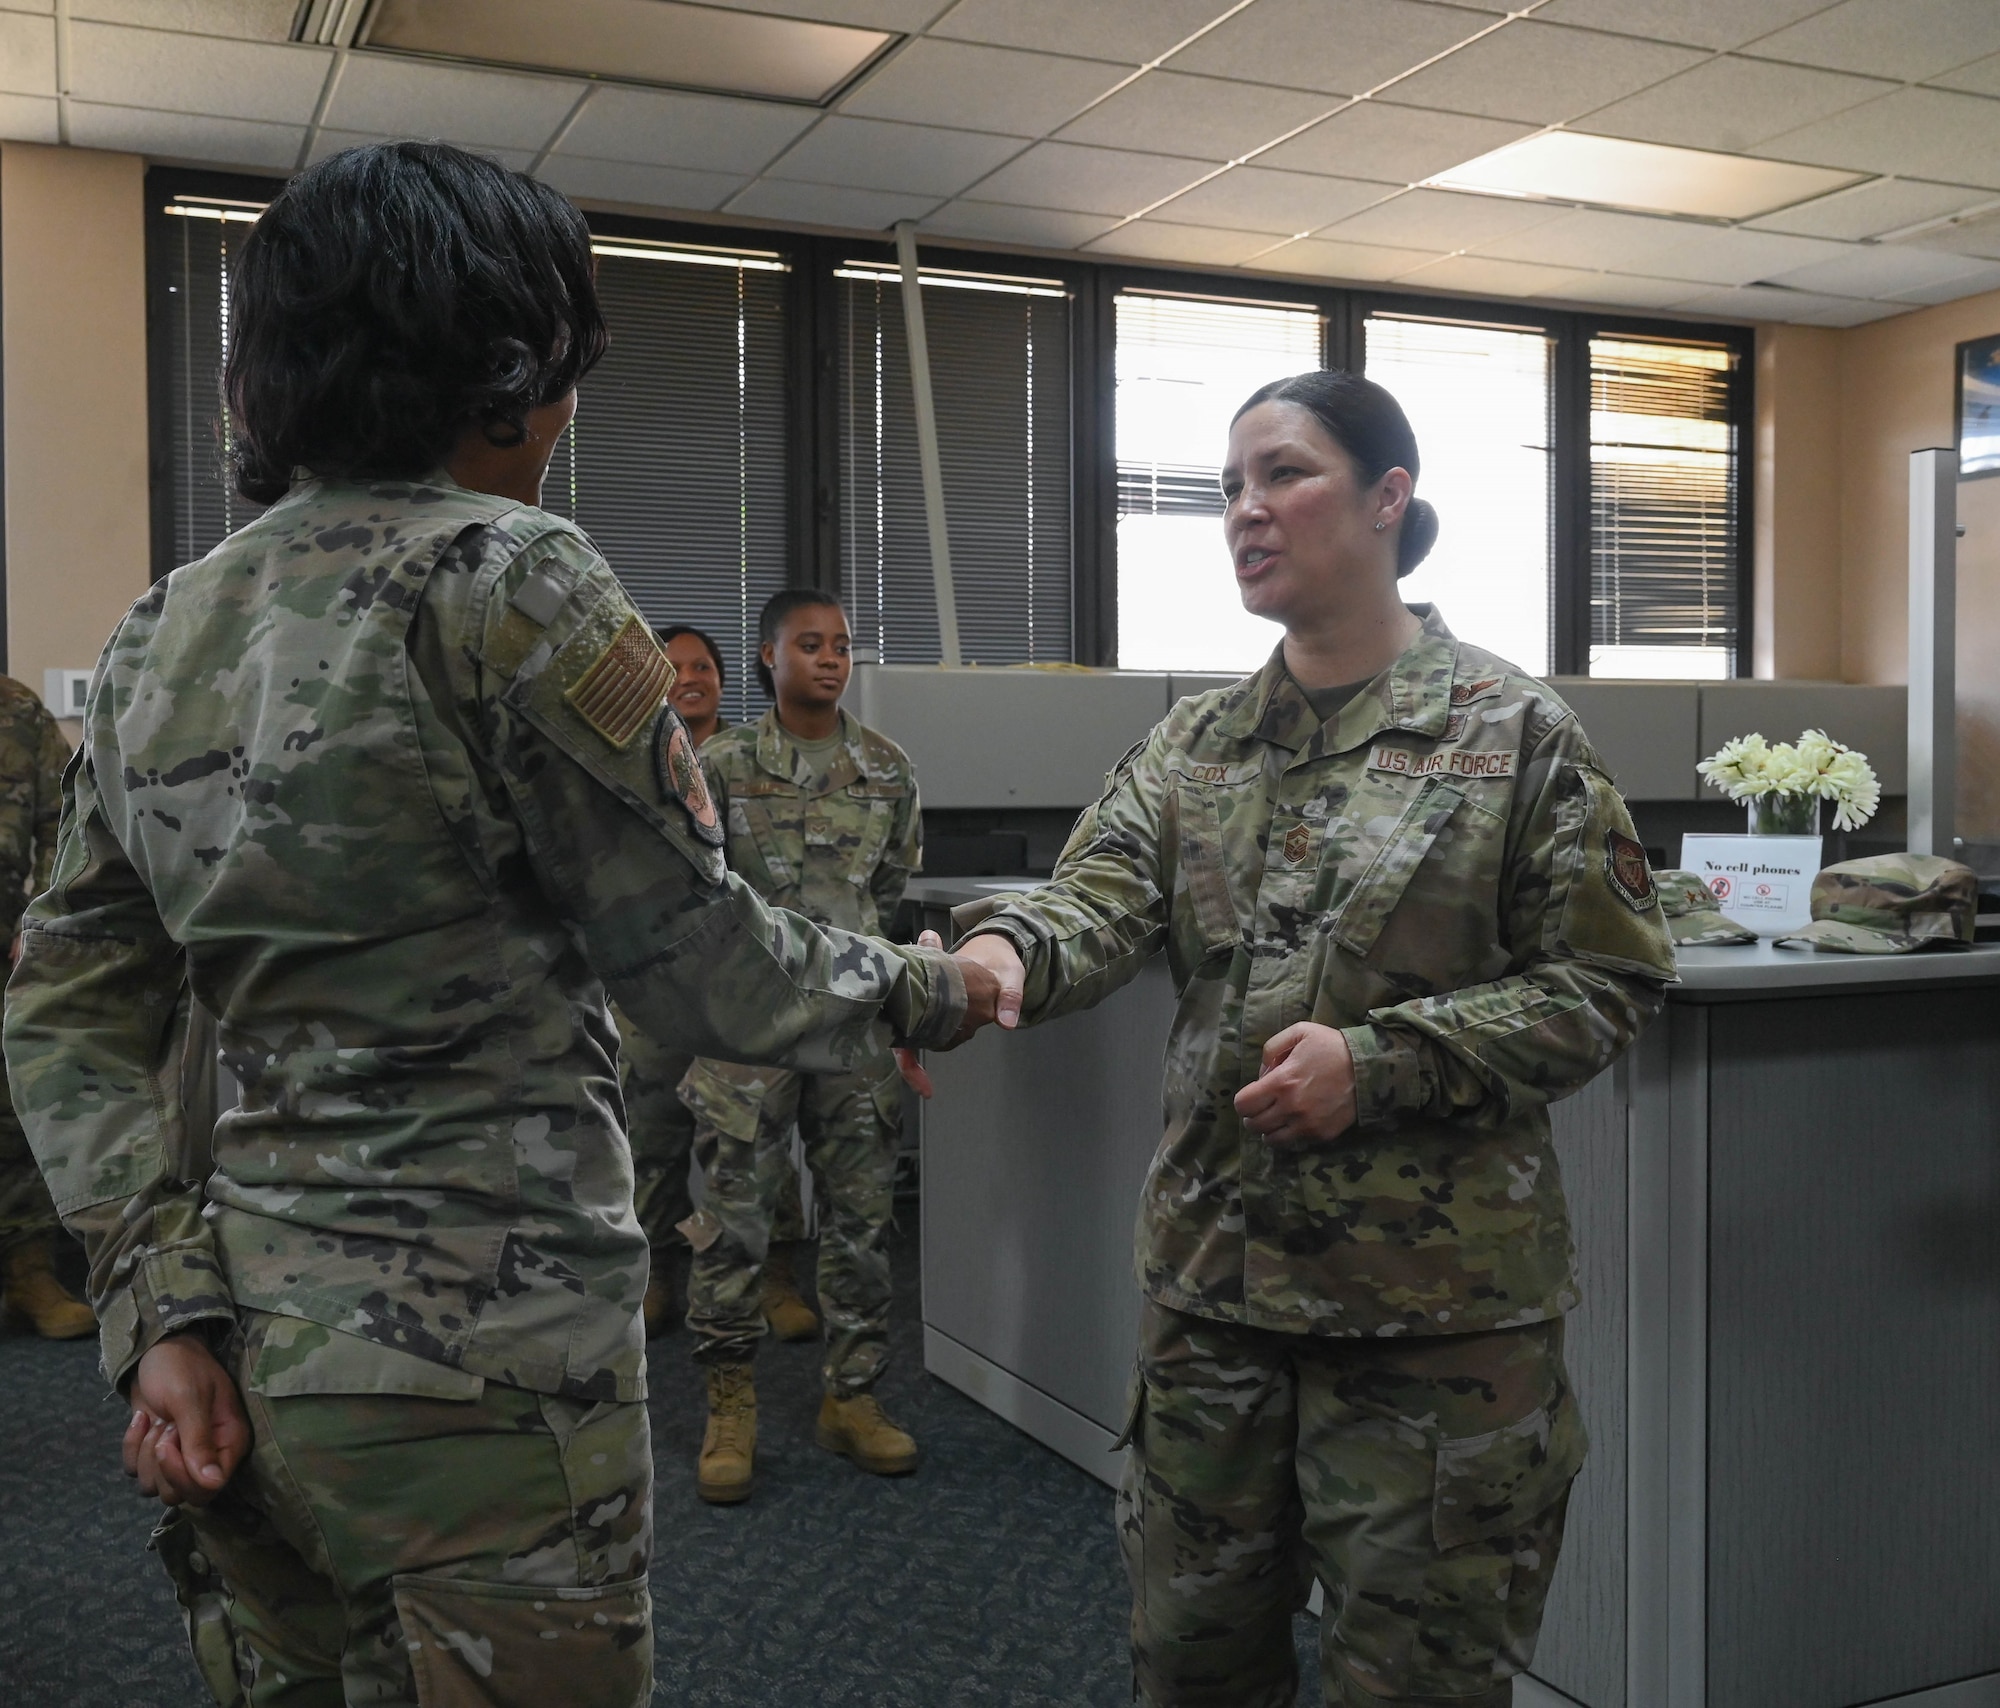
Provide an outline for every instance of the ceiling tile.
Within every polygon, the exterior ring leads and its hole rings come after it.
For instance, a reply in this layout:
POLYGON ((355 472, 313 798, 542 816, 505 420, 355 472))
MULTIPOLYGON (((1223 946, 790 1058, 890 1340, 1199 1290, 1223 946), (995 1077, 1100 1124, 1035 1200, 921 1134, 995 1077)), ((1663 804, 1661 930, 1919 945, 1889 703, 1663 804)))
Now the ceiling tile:
MULTIPOLYGON (((348 147, 397 140, 393 137, 323 128, 314 130, 306 164, 314 164, 348 147)), ((513 171, 526 171, 534 160, 538 150, 481 145, 474 150, 513 171)))
POLYGON ((1480 253, 1502 258, 1678 278, 1716 285, 1735 285, 1849 253, 1849 246, 1820 240, 1661 218, 1586 210, 1479 244, 1480 253))
POLYGON ((306 128, 211 116, 199 116, 73 101, 69 105, 69 140, 76 146, 235 166, 288 170, 294 166, 305 140, 306 128))
POLYGON ((559 155, 546 160, 537 175, 569 196, 650 207, 713 211, 744 187, 747 179, 741 175, 559 155))
POLYGON ((727 203, 725 211, 749 216, 808 224, 879 230, 905 219, 920 220, 938 206, 939 197, 764 180, 758 180, 727 203))
POLYGON ((1529 21, 1514 21, 1395 85, 1396 98, 1458 112, 1538 123, 1559 122, 1596 109, 1700 62, 1699 50, 1529 21))
POLYGON ((1990 207, 1901 241, 1925 249, 1991 259, 2000 259, 2000 208, 1990 207))
POLYGON ((1992 191, 1889 177, 1860 185, 1747 222, 1755 228, 1852 241, 1879 235, 1954 213, 1993 199, 1992 191))
POLYGON ((234 118, 303 124, 312 120, 333 54, 315 47, 227 41, 76 21, 69 30, 69 92, 75 99, 194 113, 222 113, 234 118))
POLYGON ((1257 158, 1258 165, 1401 184, 1416 182, 1530 134, 1531 127, 1368 100, 1344 109, 1305 133, 1257 158))
POLYGON ((133 24, 164 30, 191 32, 238 39, 281 43, 289 41, 298 9, 297 0, 69 0, 70 18, 133 24))
POLYGON ((779 103, 688 93, 599 86, 565 135, 558 151, 595 159, 666 165, 685 170, 756 174, 815 120, 814 110, 779 103))
POLYGON ((0 15, 0 89, 10 93, 55 95, 56 88, 55 20, 8 12, 0 15))
POLYGON ((1688 293, 1687 281, 1650 278, 1598 272, 1575 286, 1572 292, 1574 299, 1583 302, 1621 308, 1662 309, 1685 299, 1688 293))
POLYGON ((464 145, 540 149, 574 106, 583 84, 360 52, 348 54, 323 120, 329 126, 378 134, 438 137, 464 145))
POLYGON ((1085 246, 1090 253, 1113 253, 1161 260, 1229 266, 1239 264, 1272 245, 1272 238, 1266 234, 1184 225, 1172 225, 1142 219, 1120 225, 1085 246))
POLYGON ((53 97, 0 94, 0 139, 53 144, 59 142, 58 103, 53 97))
POLYGON ((1243 157, 1327 113, 1332 102, 1327 96, 1227 80, 1157 71, 1145 74, 1108 97, 1057 133, 1063 140, 1205 158, 1218 163, 1243 157))
POLYGON ((1881 81, 1731 56, 1711 60, 1638 94, 1591 113, 1572 128, 1619 137, 1714 150, 1744 151, 1765 140, 1891 92, 1894 85, 1881 81))
POLYGON ((1229 8, 1227 0, 1092 0, 1085 6, 1070 0, 962 0, 927 32, 933 37, 1085 56, 1134 65, 1152 62, 1229 8))
POLYGON ((982 133, 897 124, 836 114, 828 116, 767 170, 770 177, 870 189, 950 196, 994 170, 1022 146, 1019 140, 982 133))
POLYGON ((1440 190, 1414 189, 1328 228, 1326 237, 1443 252, 1490 244, 1496 238, 1557 219, 1568 210, 1555 205, 1507 198, 1460 194, 1440 190))
POLYGON ((1908 303, 1931 305, 1954 301, 1973 295, 2000 289, 2000 263, 1983 262, 1979 271, 1959 275, 1927 285, 1885 294, 1887 299, 1908 303))
POLYGON ((950 0, 700 0, 700 3, 728 9, 786 16, 823 22, 905 32, 921 30, 943 10, 950 0))
POLYGON ((1398 283, 1425 288, 1512 298, 1573 298, 1577 289, 1595 276, 1587 272, 1474 256, 1451 256, 1399 276, 1398 283))
POLYGON ((1714 49, 1736 48, 1824 8, 1829 0, 1558 0, 1537 14, 1538 19, 1714 49))
POLYGON ((1015 135, 1044 136, 1105 94, 1130 74, 1129 68, 1100 62, 925 38, 912 43, 873 74, 839 104, 842 111, 852 114, 1015 135))
POLYGON ((1895 303, 1840 299, 1821 309, 1798 317, 1803 324, 1843 328, 1855 326, 1909 312, 1915 304, 1895 303))
POLYGON ((1290 236, 1311 232, 1378 202, 1392 191, 1384 184, 1273 170, 1252 165, 1237 167, 1202 183, 1151 213, 1150 219, 1290 236))
POLYGON ((1333 281, 1384 282, 1440 256, 1429 251, 1310 238, 1293 242, 1256 257, 1254 267, 1259 270, 1301 274, 1333 281))
POLYGON ((1493 17, 1453 6, 1421 4, 1411 0, 1260 0, 1198 39, 1169 62, 1172 69, 1348 95, 1361 94, 1492 25, 1493 17))
MULTIPOLYGON (((54 16, 55 0, 0 0, 0 4, 5 10, 39 14, 45 16, 54 16)), ((77 9, 73 6, 73 12, 77 9)))
POLYGON ((1931 79, 1938 84, 1961 91, 2000 97, 2000 53, 1931 79))
POLYGON ((1753 51, 1761 57, 1903 79, 1925 79, 2000 51, 2000 8, 1990 0, 1847 0, 1758 41, 1753 51))
POLYGON ((1079 212, 1129 216, 1180 191, 1214 169, 1211 162, 1050 142, 1036 145, 978 185, 978 198, 1031 206, 1043 206, 1079 212))
POLYGON ((959 200, 925 218, 923 230, 990 241, 1060 249, 1074 249, 1116 224, 1114 217, 959 200))
POLYGON ((1988 265, 1976 259, 1940 253, 1903 245, 1856 245, 1847 254, 1767 276, 1770 281, 1795 288, 1848 296, 1886 298, 1937 286, 1951 280, 1989 271, 1988 265))
POLYGON ((2000 102, 1942 90, 1906 88, 1843 113, 1771 139, 1749 151, 1769 157, 2000 188, 2000 102))
POLYGON ((1831 312, 1849 312, 1856 301, 1825 294, 1746 285, 1738 288, 1695 293, 1673 305, 1682 311, 1722 318, 1813 324, 1811 317, 1831 312))

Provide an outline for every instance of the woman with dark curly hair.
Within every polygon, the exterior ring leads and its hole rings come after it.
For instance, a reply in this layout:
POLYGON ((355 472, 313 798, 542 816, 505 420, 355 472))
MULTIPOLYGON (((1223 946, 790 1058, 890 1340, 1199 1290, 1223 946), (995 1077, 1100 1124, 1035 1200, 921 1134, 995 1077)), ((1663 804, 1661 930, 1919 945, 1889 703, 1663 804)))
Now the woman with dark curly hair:
POLYGON ((132 1405, 125 1468, 172 1509, 158 1534, 204 1674, 223 1703, 642 1704, 651 1694, 651 1474, 639 1308, 648 1270, 619 1105, 607 987, 642 1026, 689 1049, 839 1071, 867 1050, 878 1017, 913 1041, 949 1040, 967 1012, 967 982, 946 958, 828 930, 769 908, 724 869, 721 828, 684 727, 666 703, 673 669, 607 566, 577 529, 536 507, 546 463, 605 340, 582 216, 536 181, 444 145, 401 142, 346 150, 290 182, 243 246, 226 380, 242 491, 267 513, 143 596, 109 640, 90 695, 50 890, 30 910, 6 1016, 6 1052, 23 1119, 66 1223, 87 1245, 106 1374, 132 1405), (216 1124, 213 1173, 194 1179, 178 1093, 178 1023, 188 992, 211 1013, 243 1099, 216 1124))

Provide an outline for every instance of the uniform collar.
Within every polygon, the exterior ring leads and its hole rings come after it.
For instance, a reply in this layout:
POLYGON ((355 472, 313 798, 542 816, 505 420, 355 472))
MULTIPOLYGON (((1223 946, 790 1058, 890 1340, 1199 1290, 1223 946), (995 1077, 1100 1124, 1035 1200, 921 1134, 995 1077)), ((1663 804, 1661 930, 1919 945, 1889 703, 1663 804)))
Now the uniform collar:
POLYGON ((1250 683, 1249 692, 1214 726, 1220 735, 1262 740, 1306 758, 1351 750, 1391 728, 1432 737, 1443 736, 1449 712, 1458 645, 1433 605, 1409 606, 1422 621, 1422 630, 1395 662, 1338 714, 1331 724, 1323 724, 1284 664, 1282 643, 1250 683))
POLYGON ((771 775, 817 794, 830 793, 859 779, 862 772, 854 724, 844 709, 839 712, 842 747, 832 755, 823 774, 810 772, 799 753, 795 740, 781 725, 774 705, 765 712, 757 727, 756 758, 760 767, 771 775))

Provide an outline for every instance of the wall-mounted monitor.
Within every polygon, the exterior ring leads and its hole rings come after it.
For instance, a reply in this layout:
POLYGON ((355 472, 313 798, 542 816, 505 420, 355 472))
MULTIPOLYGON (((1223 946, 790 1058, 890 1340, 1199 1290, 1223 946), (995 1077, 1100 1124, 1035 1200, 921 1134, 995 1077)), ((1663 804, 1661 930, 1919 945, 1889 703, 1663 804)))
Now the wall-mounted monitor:
POLYGON ((2000 474, 2000 333, 1961 343, 1957 346, 1956 395, 1957 399, 1958 445, 1961 478, 2000 474))

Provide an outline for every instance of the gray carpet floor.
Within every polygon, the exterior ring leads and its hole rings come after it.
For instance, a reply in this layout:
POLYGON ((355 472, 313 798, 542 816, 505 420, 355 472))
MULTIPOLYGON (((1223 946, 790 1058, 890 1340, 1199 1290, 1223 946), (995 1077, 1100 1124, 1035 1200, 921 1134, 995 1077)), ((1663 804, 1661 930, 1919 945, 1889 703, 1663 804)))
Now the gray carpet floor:
MULTIPOLYGON (((813 1444, 817 1349, 768 1343, 760 1360, 759 1486, 751 1503, 731 1510, 705 1507, 692 1492, 703 1407, 684 1328, 652 1344, 652 1412, 658 1473, 655 1587, 658 1701, 694 1708, 761 1708, 782 1703, 840 1708, 1112 1708, 1130 1702, 1125 1633, 1128 1603, 1107 1488, 922 1370, 915 1249, 898 1246, 894 1363, 881 1391, 887 1408, 919 1437, 926 1459, 909 1479, 869 1478, 813 1444)), ((144 1551, 152 1516, 116 1468, 124 1408, 104 1398, 92 1345, 0 1335, 0 1698, 11 1708, 192 1708, 207 1700, 186 1654, 176 1609, 158 1564, 144 1551)), ((1305 1705, 1320 1702, 1312 1653, 1317 1624, 1298 1621, 1305 1705)))

